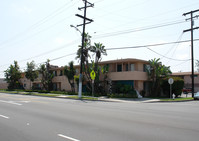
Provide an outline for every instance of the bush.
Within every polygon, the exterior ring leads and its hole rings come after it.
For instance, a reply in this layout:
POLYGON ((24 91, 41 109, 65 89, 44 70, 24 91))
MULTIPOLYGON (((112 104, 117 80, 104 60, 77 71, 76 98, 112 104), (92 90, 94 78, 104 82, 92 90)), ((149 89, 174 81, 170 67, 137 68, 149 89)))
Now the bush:
MULTIPOLYGON (((183 87, 184 87, 184 80, 182 78, 178 77, 171 77, 174 79, 174 83, 172 85, 172 94, 174 93, 176 96, 177 98, 180 94, 181 95, 183 87)), ((162 87, 163 91, 163 93, 167 96, 165 97, 170 97, 170 84, 168 83, 168 79, 170 78, 166 78, 164 79, 163 79, 161 87, 162 87)))
POLYGON ((77 93, 73 92, 67 92, 68 95, 77 95, 77 93))
POLYGON ((107 94, 107 97, 110 98, 137 98, 137 96, 136 91, 135 93, 131 93, 125 94, 125 95, 121 93, 117 93, 107 94))
POLYGON ((39 90, 38 93, 50 93, 50 91, 44 90, 39 90))
POLYGON ((115 89, 114 87, 114 92, 115 93, 106 95, 111 98, 137 98, 137 94, 135 90, 133 89, 131 85, 120 84, 116 84, 115 89))
POLYGON ((69 94, 67 92, 63 91, 50 91, 50 93, 55 94, 69 94))

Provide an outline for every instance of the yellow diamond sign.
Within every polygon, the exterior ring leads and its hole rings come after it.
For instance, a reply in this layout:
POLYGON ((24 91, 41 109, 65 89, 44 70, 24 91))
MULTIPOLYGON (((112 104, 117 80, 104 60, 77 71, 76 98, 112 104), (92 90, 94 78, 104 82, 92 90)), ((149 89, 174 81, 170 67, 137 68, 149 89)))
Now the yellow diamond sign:
POLYGON ((94 80, 95 80, 96 74, 93 69, 92 72, 90 74, 91 79, 94 80))

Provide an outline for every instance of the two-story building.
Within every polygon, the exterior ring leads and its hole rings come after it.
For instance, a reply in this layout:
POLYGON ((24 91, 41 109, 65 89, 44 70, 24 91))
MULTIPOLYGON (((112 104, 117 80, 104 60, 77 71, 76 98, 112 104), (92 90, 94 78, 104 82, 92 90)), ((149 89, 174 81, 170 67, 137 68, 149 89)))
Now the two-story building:
MULTIPOLYGON (((106 65, 110 68, 107 74, 107 81, 111 82, 112 85, 119 83, 123 84, 130 85, 135 89, 140 92, 143 90, 147 91, 147 86, 148 78, 147 73, 145 69, 146 65, 149 65, 149 62, 144 60, 128 58, 129 59, 121 59, 106 61, 100 62, 99 65, 102 66, 106 65)), ((55 66, 49 69, 53 71, 54 77, 52 81, 53 81, 53 88, 54 90, 65 91, 71 91, 71 88, 67 78, 64 74, 64 67, 55 67, 55 66)), ((33 83, 31 82, 23 76, 21 80, 25 89, 29 89, 33 86, 38 87, 42 87, 41 82, 41 75, 38 76, 40 77, 36 79, 33 83)), ((76 72, 78 75, 80 67, 79 65, 75 66, 76 72)), ((103 79, 104 77, 102 73, 100 76, 100 81, 104 81, 103 79)))
MULTIPOLYGON (((143 90, 147 91, 149 90, 148 85, 149 82, 146 70, 146 66, 150 64, 149 63, 148 61, 137 59, 130 58, 126 59, 119 59, 115 60, 105 61, 99 63, 100 66, 105 66, 105 65, 109 67, 109 70, 107 74, 107 78, 106 80, 102 79, 104 78, 103 74, 100 75, 100 81, 107 81, 107 85, 109 85, 108 81, 109 82, 113 85, 118 83, 130 85, 140 92, 143 90)), ((51 66, 50 70, 53 71, 54 77, 52 81, 53 81, 53 88, 54 90, 65 91, 71 91, 71 87, 66 76, 64 74, 64 67, 51 66)), ((41 74, 39 74, 39 77, 33 82, 32 82, 26 78, 24 73, 22 73, 22 78, 20 79, 20 83, 22 84, 25 89, 29 89, 33 86, 37 88, 42 88, 41 79, 41 74)), ((192 86, 191 82, 192 84, 191 72, 180 72, 176 73, 173 73, 172 76, 176 76, 180 77, 184 79, 184 87, 187 88, 191 88, 192 86)), ((199 73, 195 71, 194 76, 194 80, 195 92, 199 90, 199 73)), ((2 78, 0 81, 0 89, 6 89, 8 85, 2 78)), ((77 66, 75 66, 76 72, 78 75, 80 67, 78 64, 77 66)), ((77 83, 76 86, 78 85, 77 83)))

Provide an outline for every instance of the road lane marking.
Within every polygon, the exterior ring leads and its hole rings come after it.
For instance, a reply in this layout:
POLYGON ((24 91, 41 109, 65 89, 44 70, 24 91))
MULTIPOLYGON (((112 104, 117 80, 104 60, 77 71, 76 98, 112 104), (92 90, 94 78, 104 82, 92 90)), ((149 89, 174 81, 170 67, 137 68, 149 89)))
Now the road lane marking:
POLYGON ((26 103, 30 103, 32 101, 20 101, 18 102, 26 103))
POLYGON ((9 117, 2 115, 0 115, 0 117, 4 118, 9 119, 9 117))
POLYGON ((15 101, 8 101, 0 100, 0 102, 12 104, 21 106, 22 104, 14 102, 15 101))
POLYGON ((63 138, 68 139, 72 141, 80 141, 80 140, 67 136, 60 134, 58 134, 58 136, 63 138))

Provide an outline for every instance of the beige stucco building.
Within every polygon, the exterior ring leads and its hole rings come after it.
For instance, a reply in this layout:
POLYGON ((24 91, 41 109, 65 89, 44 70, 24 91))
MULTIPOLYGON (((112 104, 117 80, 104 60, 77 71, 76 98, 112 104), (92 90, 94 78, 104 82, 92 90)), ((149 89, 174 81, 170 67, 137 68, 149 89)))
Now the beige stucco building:
MULTIPOLYGON (((146 82, 147 84, 148 79, 147 74, 145 70, 146 65, 149 65, 148 61, 136 59, 128 58, 130 59, 122 59, 106 61, 100 62, 99 65, 102 66, 106 65, 109 66, 109 71, 107 74, 107 78, 106 80, 109 85, 108 81, 109 83, 110 81, 112 86, 117 83, 120 83, 130 85, 140 92, 147 89, 146 82)), ((71 87, 66 76, 64 74, 64 67, 56 67, 54 66, 49 70, 53 71, 54 77, 52 81, 53 81, 53 88, 54 90, 65 91, 71 91, 71 87)), ((42 87, 41 83, 41 76, 40 74, 39 78, 32 83, 23 75, 22 74, 21 84, 22 82, 24 88, 26 89, 30 89, 33 85, 37 87, 42 87)), ((100 81, 105 81, 102 73, 100 76, 100 81)), ((79 66, 75 66, 75 68, 78 75, 79 72, 79 66)), ((83 86, 84 88, 84 83, 83 86)))

